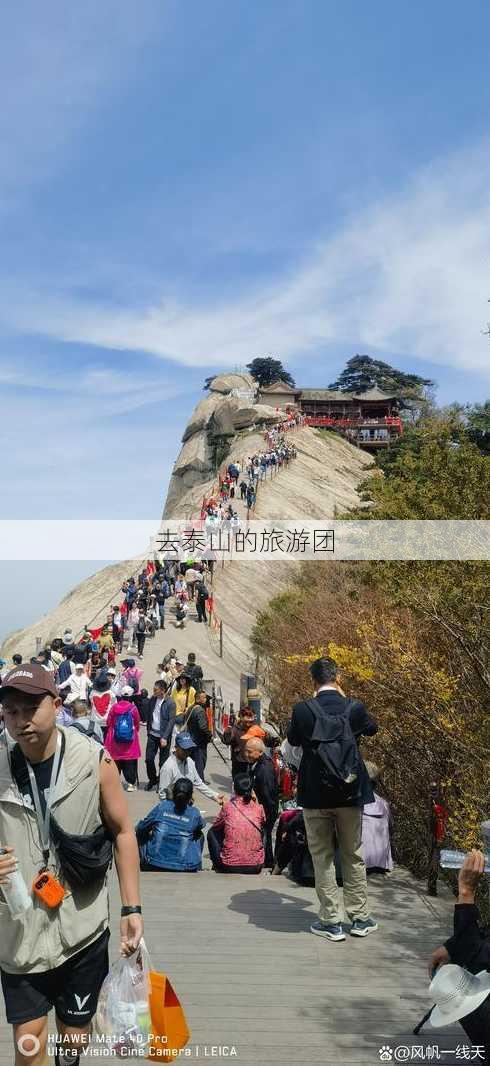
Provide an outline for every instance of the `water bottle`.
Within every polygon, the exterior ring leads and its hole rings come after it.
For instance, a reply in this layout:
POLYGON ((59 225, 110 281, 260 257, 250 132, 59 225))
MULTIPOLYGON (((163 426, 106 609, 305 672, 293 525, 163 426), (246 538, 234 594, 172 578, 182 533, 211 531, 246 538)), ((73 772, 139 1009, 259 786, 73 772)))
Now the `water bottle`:
MULTIPOLYGON (((28 891, 25 881, 21 872, 18 869, 13 872, 8 874, 8 882, 0 886, 6 903, 9 909, 12 918, 16 919, 24 915, 33 905, 31 896, 28 891)), ((5 847, 0 849, 0 854, 7 854, 5 847)))
MULTIPOLYGON (((440 866, 444 869, 450 869, 461 870, 467 853, 449 849, 445 849, 441 851, 440 862, 440 866)), ((484 869, 485 873, 490 873, 490 857, 487 853, 484 869)))

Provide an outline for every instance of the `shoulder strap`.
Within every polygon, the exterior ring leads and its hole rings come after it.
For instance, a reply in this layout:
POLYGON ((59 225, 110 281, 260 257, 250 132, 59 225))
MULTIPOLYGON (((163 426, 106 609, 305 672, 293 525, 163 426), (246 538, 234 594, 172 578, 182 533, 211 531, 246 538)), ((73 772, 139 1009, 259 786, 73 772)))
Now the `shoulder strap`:
MULTIPOLYGON (((191 708, 189 710, 184 722, 181 727, 181 731, 184 732, 186 729, 189 721, 194 709, 195 705, 193 704, 191 708)), ((187 707, 187 699, 186 701, 186 709, 187 707)))
POLYGON ((231 803, 234 807, 242 816, 245 820, 258 831, 262 839, 262 829, 253 822, 237 804, 235 799, 231 799, 231 803))
POLYGON ((305 705, 313 712, 316 717, 323 709, 320 703, 316 697, 311 698, 304 701, 305 705))
POLYGON ((71 723, 70 728, 74 728, 81 734, 87 737, 97 739, 99 739, 95 737, 95 731, 94 722, 90 720, 88 728, 86 728, 77 722, 75 721, 71 723))

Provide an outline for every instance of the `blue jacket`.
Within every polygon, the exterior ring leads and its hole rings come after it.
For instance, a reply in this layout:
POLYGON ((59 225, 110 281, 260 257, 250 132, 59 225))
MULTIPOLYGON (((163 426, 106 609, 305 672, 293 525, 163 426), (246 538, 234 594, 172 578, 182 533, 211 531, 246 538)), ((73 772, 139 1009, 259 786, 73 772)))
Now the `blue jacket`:
POLYGON ((161 869, 177 871, 194 871, 202 869, 202 857, 203 837, 195 839, 204 827, 205 823, 198 809, 193 806, 188 806, 183 814, 177 815, 173 801, 164 800, 152 809, 146 817, 136 825, 136 833, 139 846, 141 863, 161 869))

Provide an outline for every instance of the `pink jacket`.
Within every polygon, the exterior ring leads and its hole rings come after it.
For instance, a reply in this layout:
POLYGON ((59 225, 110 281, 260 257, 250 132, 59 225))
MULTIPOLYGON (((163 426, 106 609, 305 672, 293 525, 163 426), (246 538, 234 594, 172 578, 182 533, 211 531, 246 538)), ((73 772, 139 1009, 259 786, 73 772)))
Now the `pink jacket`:
POLYGON ((141 755, 141 751, 139 739, 140 715, 135 705, 124 699, 121 699, 116 702, 109 711, 107 722, 108 729, 104 746, 114 760, 131 760, 138 759, 141 755), (131 712, 134 724, 134 733, 132 741, 124 743, 117 742, 114 737, 115 724, 117 716, 128 711, 131 712))

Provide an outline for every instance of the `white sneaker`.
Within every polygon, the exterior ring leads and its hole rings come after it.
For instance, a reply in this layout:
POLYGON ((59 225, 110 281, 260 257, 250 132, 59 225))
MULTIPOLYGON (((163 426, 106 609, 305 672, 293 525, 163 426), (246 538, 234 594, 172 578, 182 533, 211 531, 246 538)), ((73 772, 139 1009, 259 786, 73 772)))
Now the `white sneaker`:
POLYGON ((134 792, 138 790, 136 785, 128 784, 127 783, 126 791, 129 792, 134 792))

